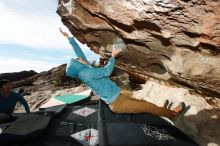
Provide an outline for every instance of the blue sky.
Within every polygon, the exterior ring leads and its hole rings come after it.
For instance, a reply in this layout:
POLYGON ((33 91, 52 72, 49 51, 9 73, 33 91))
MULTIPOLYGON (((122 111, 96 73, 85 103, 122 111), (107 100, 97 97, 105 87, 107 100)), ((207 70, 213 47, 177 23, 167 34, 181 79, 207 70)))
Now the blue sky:
MULTIPOLYGON (((69 30, 61 23, 60 17, 56 14, 57 4, 57 0, 0 0, 0 16, 1 20, 0 27, 0 73, 11 72, 17 72, 25 70, 34 70, 38 72, 45 71, 62 64, 67 63, 72 56, 73 58, 73 53, 67 39, 61 35, 58 29, 60 27, 67 31, 69 30)), ((98 60, 98 55, 89 50, 86 46, 79 43, 89 60, 98 60)))

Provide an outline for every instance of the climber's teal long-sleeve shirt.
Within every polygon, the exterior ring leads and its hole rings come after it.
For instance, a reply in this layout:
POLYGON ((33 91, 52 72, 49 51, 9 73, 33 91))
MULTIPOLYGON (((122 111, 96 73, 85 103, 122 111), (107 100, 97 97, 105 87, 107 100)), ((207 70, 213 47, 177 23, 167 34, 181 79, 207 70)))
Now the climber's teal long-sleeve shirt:
POLYGON ((77 57, 80 57, 84 60, 88 62, 88 61, 82 50, 73 37, 69 37, 68 39, 70 44, 71 44, 72 47, 74 52, 77 57))
MULTIPOLYGON (((108 104, 110 104, 115 101, 120 94, 121 90, 114 82, 109 79, 109 77, 111 74, 114 68, 115 63, 115 59, 113 56, 104 67, 95 68, 88 65, 85 65, 81 63, 74 59, 71 59, 69 63, 67 65, 66 72, 67 76, 72 77, 76 77, 78 78, 91 88, 98 96, 108 104)), ((81 49, 75 41, 73 37, 69 38, 69 41, 73 48, 73 50, 77 56, 82 58, 88 62, 84 54, 81 49)))
POLYGON ((4 97, 0 92, 0 113, 4 113, 10 116, 13 112, 15 108, 16 103, 19 102, 24 106, 26 112, 29 113, 30 113, 29 107, 28 104, 24 98, 19 94, 12 91, 11 91, 8 97, 4 97))

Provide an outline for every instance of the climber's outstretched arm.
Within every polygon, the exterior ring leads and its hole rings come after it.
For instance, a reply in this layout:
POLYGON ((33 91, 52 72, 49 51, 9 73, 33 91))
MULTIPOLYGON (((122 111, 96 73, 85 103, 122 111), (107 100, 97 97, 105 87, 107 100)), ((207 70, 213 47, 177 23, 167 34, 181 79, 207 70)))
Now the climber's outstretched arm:
POLYGON ((85 55, 80 47, 77 43, 74 38, 69 36, 68 33, 64 32, 61 28, 59 29, 62 34, 69 40, 69 42, 71 45, 75 54, 76 54, 78 58, 82 58, 84 60, 88 62, 88 61, 85 55))

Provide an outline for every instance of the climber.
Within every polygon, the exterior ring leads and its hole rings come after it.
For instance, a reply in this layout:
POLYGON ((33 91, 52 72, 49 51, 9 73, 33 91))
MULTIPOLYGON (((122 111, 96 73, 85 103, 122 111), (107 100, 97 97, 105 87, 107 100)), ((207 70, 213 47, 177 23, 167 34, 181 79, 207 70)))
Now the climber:
POLYGON ((113 50, 110 58, 107 64, 103 67, 95 68, 90 66, 87 59, 79 46, 76 42, 74 38, 70 36, 60 28, 60 32, 67 38, 72 46, 73 50, 78 58, 76 59, 71 59, 67 66, 66 71, 66 75, 73 78, 78 78, 91 88, 106 104, 108 104, 111 110, 116 113, 141 113, 146 112, 165 117, 172 118, 184 110, 184 103, 182 103, 176 107, 174 109, 170 110, 164 107, 159 107, 149 102, 142 100, 134 99, 131 91, 125 90, 117 86, 114 82, 109 79, 109 77, 112 72, 113 71, 116 59, 114 58, 121 52, 118 50, 113 50))
POLYGON ((1 88, 0 97, 0 123, 10 121, 15 118, 10 114, 12 114, 15 108, 16 103, 19 102, 24 106, 26 112, 29 113, 30 113, 30 110, 27 101, 18 93, 11 91, 11 85, 9 80, 3 79, 0 82, 0 90, 1 88))

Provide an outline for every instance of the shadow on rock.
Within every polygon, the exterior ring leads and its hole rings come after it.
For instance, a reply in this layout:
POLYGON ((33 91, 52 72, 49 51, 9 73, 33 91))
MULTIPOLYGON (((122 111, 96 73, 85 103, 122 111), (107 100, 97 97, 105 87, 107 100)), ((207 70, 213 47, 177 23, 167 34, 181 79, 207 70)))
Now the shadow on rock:
POLYGON ((220 133, 219 135, 220 127, 220 109, 204 109, 200 111, 195 115, 186 115, 184 116, 182 115, 175 119, 173 121, 176 127, 177 127, 184 132, 190 137, 196 141, 196 142, 202 146, 216 146, 220 145, 220 133))

